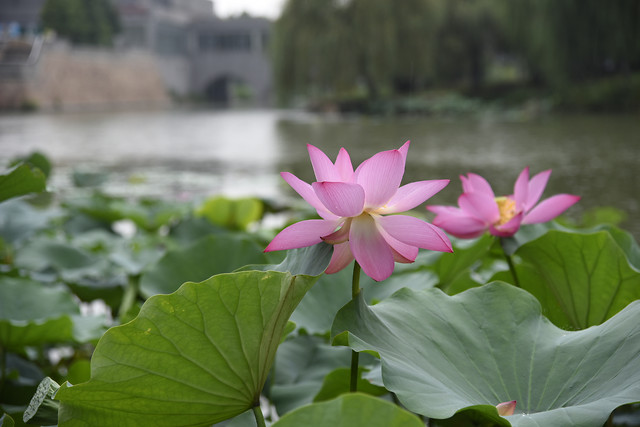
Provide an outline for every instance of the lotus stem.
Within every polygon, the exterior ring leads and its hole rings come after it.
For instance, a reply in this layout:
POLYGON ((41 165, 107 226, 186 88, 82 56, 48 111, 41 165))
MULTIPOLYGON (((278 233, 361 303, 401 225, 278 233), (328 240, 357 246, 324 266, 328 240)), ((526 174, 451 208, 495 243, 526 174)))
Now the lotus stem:
POLYGON ((508 253, 505 246, 505 239, 503 238, 499 238, 501 247, 506 260, 509 267, 510 272, 513 278, 515 286, 519 288, 521 287, 518 278, 512 258, 508 253))
MULTIPOLYGON (((351 362, 350 381, 350 392, 356 392, 357 390, 359 359, 359 353, 352 350, 351 362)), ((355 260, 354 265, 352 283, 352 299, 354 302, 360 293, 360 289, 359 285, 361 268, 358 262, 355 260)))
POLYGON ((257 426, 258 427, 266 427, 266 422, 259 403, 257 405, 253 406, 253 408, 252 409, 256 420, 257 426))

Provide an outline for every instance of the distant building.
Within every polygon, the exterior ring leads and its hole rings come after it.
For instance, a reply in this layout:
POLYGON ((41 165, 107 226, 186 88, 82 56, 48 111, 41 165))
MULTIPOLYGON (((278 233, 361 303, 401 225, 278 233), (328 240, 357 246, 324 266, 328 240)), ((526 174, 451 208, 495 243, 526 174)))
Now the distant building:
POLYGON ((120 14, 122 30, 117 42, 119 47, 151 51, 157 58, 157 63, 169 89, 175 94, 181 96, 198 96, 220 105, 235 101, 246 101, 264 105, 270 103, 272 95, 272 72, 268 54, 268 41, 272 22, 266 19, 243 16, 227 19, 220 19, 214 15, 212 2, 208 0, 112 0, 120 14))
MULTIPOLYGON (((270 20, 243 15, 236 18, 222 19, 214 15, 213 4, 210 0, 111 0, 119 14, 122 30, 115 42, 117 51, 132 51, 139 50, 152 55, 169 91, 180 97, 196 97, 219 104, 227 104, 240 101, 260 105, 269 105, 272 97, 272 71, 268 53, 268 43, 271 26, 270 20)), ((0 52, 2 39, 15 38, 40 32, 40 13, 46 0, 0 0, 0 52)))
POLYGON ((37 33, 40 29, 40 12, 46 0, 0 0, 0 38, 15 37, 37 33))

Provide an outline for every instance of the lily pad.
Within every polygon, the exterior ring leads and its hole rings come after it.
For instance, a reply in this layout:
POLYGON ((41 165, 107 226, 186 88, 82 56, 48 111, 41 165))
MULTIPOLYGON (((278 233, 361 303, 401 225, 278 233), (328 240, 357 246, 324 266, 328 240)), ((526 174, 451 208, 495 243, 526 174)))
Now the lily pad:
POLYGON ((30 280, 6 277, 0 277, 0 344, 10 350, 20 349, 24 346, 71 340, 73 336, 73 322, 71 315, 80 313, 78 305, 75 301, 72 294, 63 287, 45 287, 39 283, 30 280))
POLYGON ((349 366, 351 354, 350 349, 343 347, 333 347, 325 343, 323 338, 314 336, 302 335, 290 339, 281 344, 278 350, 275 364, 273 381, 268 391, 269 398, 275 405, 280 416, 296 408, 312 402, 314 398, 321 389, 325 376, 335 369, 349 366))
POLYGON ((228 235, 210 235, 183 249, 170 250, 142 275, 140 282, 140 292, 146 297, 158 294, 167 294, 175 291, 181 283, 188 281, 201 281, 215 274, 227 273, 247 264, 267 262, 267 258, 262 252, 262 248, 253 240, 247 236, 227 234, 228 235))
POLYGON ((351 393, 326 402, 312 404, 298 409, 287 414, 274 424, 273 427, 324 427, 328 426, 337 427, 424 427, 422 421, 416 416, 398 406, 386 401, 360 393, 351 393))
MULTIPOLYGON (((292 321, 296 322, 297 328, 312 334, 326 334, 330 331, 333 320, 336 314, 352 297, 352 268, 347 268, 335 274, 324 275, 319 279, 317 284, 309 291, 292 316, 292 321)), ((400 273, 395 273, 381 284, 361 273, 360 283, 365 299, 369 302, 379 301, 389 296, 395 291, 405 287, 416 289, 426 289, 437 285, 437 278, 433 272, 422 269, 415 269, 400 273)))
MULTIPOLYGON (((545 315, 555 324, 564 328, 581 329, 600 324, 610 318, 634 300, 640 299, 640 272, 631 265, 626 253, 606 230, 590 234, 573 233, 551 230, 541 237, 522 246, 515 253, 522 259, 523 265, 518 267, 517 272, 522 281, 521 286, 539 299, 543 305, 545 315)), ((634 248, 629 243, 629 251, 634 248)))
POLYGON ((0 175, 0 202, 12 198, 36 192, 40 192, 46 190, 46 178, 44 173, 39 169, 29 164, 21 163, 7 171, 7 173, 0 175))
POLYGON ((383 383, 409 410, 433 418, 448 419, 459 411, 475 411, 499 425, 554 427, 573 425, 600 427, 614 409, 623 404, 640 401, 640 302, 634 302, 604 324, 580 331, 569 332, 559 329, 542 316, 540 304, 532 295, 509 284, 496 282, 450 297, 436 289, 420 292, 405 289, 375 306, 367 306, 361 298, 342 309, 335 320, 332 333, 348 339, 349 345, 356 351, 373 350, 381 354, 383 383), (515 415, 503 418, 498 416, 494 405, 512 400, 517 400, 515 415))
POLYGON ((290 315, 317 277, 283 272, 245 271, 214 276, 202 283, 186 283, 171 295, 157 295, 147 300, 136 319, 124 325, 110 329, 99 342, 93 355, 91 381, 79 385, 61 388, 55 397, 62 402, 58 421, 61 427, 95 425, 112 426, 206 426, 236 416, 256 405, 290 315))

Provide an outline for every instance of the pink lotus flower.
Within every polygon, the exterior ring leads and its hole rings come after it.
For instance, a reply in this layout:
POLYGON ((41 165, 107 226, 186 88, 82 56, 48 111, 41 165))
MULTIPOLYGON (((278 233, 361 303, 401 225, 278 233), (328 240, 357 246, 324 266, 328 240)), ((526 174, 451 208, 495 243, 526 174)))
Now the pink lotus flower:
POLYGON ((517 403, 514 399, 514 401, 510 401, 501 403, 495 406, 500 416, 508 416, 513 415, 515 410, 516 404, 517 403))
POLYGON ((399 149, 381 152, 366 160, 354 171, 349 155, 345 149, 341 148, 334 164, 322 151, 311 145, 307 146, 317 182, 309 184, 286 172, 280 173, 284 180, 315 209, 323 219, 301 221, 282 230, 266 248, 264 252, 307 247, 324 241, 334 245, 334 252, 326 273, 335 273, 346 267, 355 258, 367 275, 378 281, 388 278, 394 270, 394 262, 410 263, 414 261, 420 248, 451 252, 452 248, 449 239, 440 229, 415 217, 400 215, 383 216, 412 209, 438 192, 448 184, 449 180, 435 180, 414 182, 400 187, 404 171, 409 141, 399 149))
POLYGON ((529 180, 529 168, 527 167, 520 174, 514 186, 514 194, 509 196, 496 197, 489 183, 479 175, 469 173, 467 177, 461 176, 463 193, 458 200, 459 208, 448 206, 427 206, 428 210, 437 214, 432 223, 439 226, 452 235, 462 238, 471 238, 479 236, 487 230, 494 236, 507 237, 514 235, 519 229, 522 224, 531 224, 549 221, 562 213, 579 200, 579 196, 564 194, 555 195, 537 204, 546 186, 551 170, 543 171, 529 180))

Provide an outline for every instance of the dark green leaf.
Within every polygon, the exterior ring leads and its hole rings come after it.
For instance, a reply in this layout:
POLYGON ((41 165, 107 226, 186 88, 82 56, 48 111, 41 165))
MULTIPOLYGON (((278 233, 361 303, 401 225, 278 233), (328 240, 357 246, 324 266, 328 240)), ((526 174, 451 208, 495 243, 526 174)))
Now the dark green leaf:
POLYGON ((150 298, 143 306, 138 317, 131 322, 109 330, 98 343, 92 359, 92 376, 89 382, 71 387, 62 387, 56 396, 62 403, 59 422, 61 427, 87 425, 116 426, 205 426, 238 415, 256 404, 274 359, 275 353, 290 315, 304 294, 315 283, 316 277, 277 272, 246 271, 215 276, 201 283, 186 283, 171 295, 158 295, 150 298))
POLYGON ((272 426, 275 427, 325 427, 329 426, 334 427, 423 427, 424 425, 419 418, 396 405, 368 395, 357 393, 351 393, 330 401, 305 406, 287 414, 272 426))
POLYGON ((206 236, 187 248, 169 251, 142 275, 140 283, 140 292, 146 297, 158 294, 167 294, 175 291, 180 284, 189 281, 200 281, 210 277, 215 274, 230 272, 246 264, 267 262, 261 249, 253 240, 246 236, 226 234, 206 236))
POLYGON ((526 264, 518 269, 518 274, 522 279, 522 287, 530 292, 542 302, 546 314, 552 322, 561 327, 582 329, 604 322, 633 301, 640 298, 640 272, 631 266, 625 253, 607 231, 590 234, 571 233, 552 230, 541 237, 520 247, 516 253, 526 264))
POLYGON ((20 164, 7 171, 6 174, 0 175, 0 202, 12 198, 36 192, 40 192, 46 190, 46 178, 43 172, 39 169, 28 164, 20 164))
MULTIPOLYGON (((333 399, 343 394, 350 392, 350 382, 351 368, 338 368, 325 376, 321 389, 314 398, 313 402, 319 402, 333 399)), ((367 380, 362 378, 362 374, 365 370, 361 365, 359 368, 359 375, 357 388, 358 392, 375 396, 379 396, 389 393, 384 387, 375 386, 367 380)))

